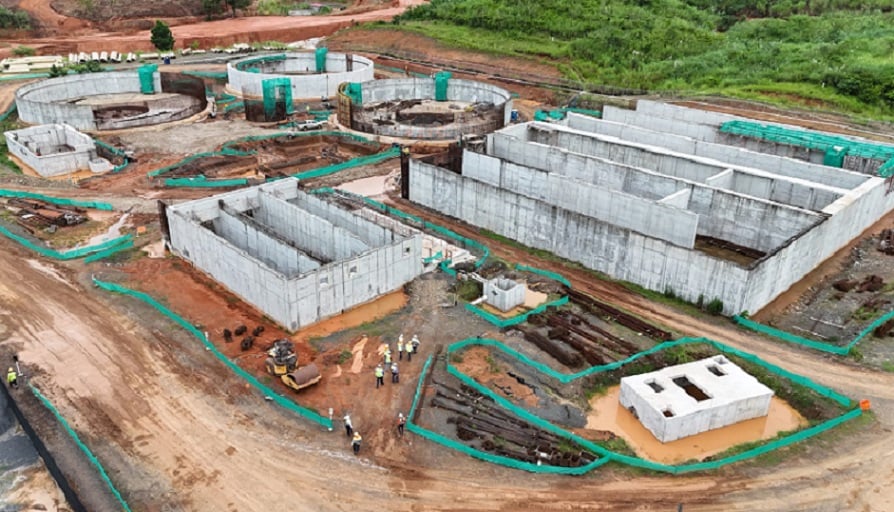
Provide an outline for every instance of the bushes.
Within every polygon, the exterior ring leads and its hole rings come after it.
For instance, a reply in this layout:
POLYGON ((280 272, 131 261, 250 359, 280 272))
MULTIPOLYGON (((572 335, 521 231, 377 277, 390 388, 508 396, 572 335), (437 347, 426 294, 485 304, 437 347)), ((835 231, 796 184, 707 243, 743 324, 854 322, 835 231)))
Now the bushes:
POLYGON ((11 10, 5 7, 0 6, 0 28, 7 29, 30 29, 31 27, 30 18, 27 12, 19 10, 11 10))
POLYGON ((22 57, 33 56, 37 53, 34 48, 26 46, 18 46, 13 49, 13 54, 17 57, 22 57))

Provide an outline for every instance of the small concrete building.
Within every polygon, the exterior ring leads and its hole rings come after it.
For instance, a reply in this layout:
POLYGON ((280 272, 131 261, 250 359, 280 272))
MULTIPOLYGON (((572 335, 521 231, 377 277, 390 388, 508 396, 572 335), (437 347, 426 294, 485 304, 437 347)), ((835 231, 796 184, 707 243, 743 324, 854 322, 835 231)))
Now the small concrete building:
POLYGON ((507 312, 524 303, 526 290, 525 285, 504 277, 499 277, 485 282, 484 288, 485 302, 503 312, 507 312))
POLYGON ((88 169, 95 173, 107 172, 114 167, 109 161, 98 156, 94 139, 66 125, 51 124, 10 131, 4 133, 9 151, 26 165, 43 177, 53 177, 88 169))
POLYGON ((664 368, 654 372, 621 378, 620 404, 636 415, 642 424, 662 442, 668 442, 751 419, 767 415, 774 392, 723 356, 720 355, 694 362, 664 368))
POLYGON ((161 225, 166 226, 166 238, 172 251, 190 262, 286 328, 296 330, 398 289, 422 273, 422 234, 389 218, 374 214, 363 208, 349 210, 316 196, 299 191, 297 179, 288 178, 266 184, 165 207, 161 225))

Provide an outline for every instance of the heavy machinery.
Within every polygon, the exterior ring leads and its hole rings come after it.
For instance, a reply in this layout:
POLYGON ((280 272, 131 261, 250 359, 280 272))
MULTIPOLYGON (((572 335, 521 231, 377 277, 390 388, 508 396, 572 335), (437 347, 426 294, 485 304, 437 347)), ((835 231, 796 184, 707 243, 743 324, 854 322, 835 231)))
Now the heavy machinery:
POLYGON ((268 357, 265 362, 265 366, 268 373, 274 376, 279 376, 286 386, 297 391, 315 384, 321 380, 321 375, 317 366, 313 362, 299 369, 297 365, 298 360, 293 343, 289 340, 284 338, 275 341, 273 345, 268 351, 268 357))

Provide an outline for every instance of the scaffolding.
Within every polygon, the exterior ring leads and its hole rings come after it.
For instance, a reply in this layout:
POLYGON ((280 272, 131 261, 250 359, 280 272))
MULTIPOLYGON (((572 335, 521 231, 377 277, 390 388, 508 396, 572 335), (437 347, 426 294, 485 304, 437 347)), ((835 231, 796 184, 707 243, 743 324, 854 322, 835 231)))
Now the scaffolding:
POLYGON ((282 118, 277 115, 277 107, 281 104, 284 108, 284 115, 289 115, 294 113, 292 101, 292 94, 291 83, 288 78, 270 78, 262 81, 264 113, 268 121, 278 120, 282 118))

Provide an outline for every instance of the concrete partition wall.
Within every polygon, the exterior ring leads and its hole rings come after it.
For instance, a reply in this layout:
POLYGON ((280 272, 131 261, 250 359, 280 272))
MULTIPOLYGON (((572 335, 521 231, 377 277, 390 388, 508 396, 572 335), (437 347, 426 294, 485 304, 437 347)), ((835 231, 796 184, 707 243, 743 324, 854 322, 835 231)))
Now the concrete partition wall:
POLYGON ((212 221, 215 232, 237 247, 284 275, 289 277, 316 269, 320 267, 320 263, 305 255, 286 243, 245 222, 241 219, 222 210, 218 218, 212 221))
MULTIPOLYGON (((683 122, 673 121, 668 126, 669 132, 663 132, 654 125, 655 118, 633 111, 606 106, 603 113, 604 118, 619 118, 632 120, 631 124, 601 120, 579 114, 569 113, 567 119, 567 126, 574 129, 617 137, 640 143, 659 144, 669 149, 745 167, 755 168, 782 176, 796 178, 843 189, 852 189, 863 183, 868 177, 856 172, 806 162, 802 160, 754 151, 745 148, 708 142, 685 136, 679 133, 688 133, 689 129, 683 122), (624 117, 614 115, 615 112, 625 112, 624 117)), ((694 125, 701 128, 705 125, 694 125)))
POLYGON ((364 220, 361 216, 311 195, 302 195, 289 200, 289 203, 295 205, 308 212, 329 222, 333 225, 347 230, 368 245, 373 246, 380 245, 394 241, 401 237, 384 226, 364 220))
POLYGON ((729 311, 736 311, 743 302, 749 272, 736 264, 596 220, 548 203, 507 191, 412 159, 410 165, 410 199, 417 203, 507 237, 534 248, 543 249, 619 279, 626 280, 656 291, 671 289, 686 300, 696 301, 701 294, 708 299, 721 298, 729 311))
POLYGON ((541 170, 519 165, 486 155, 465 151, 463 158, 463 176, 490 184, 502 189, 536 199, 622 228, 631 230, 684 247, 693 248, 699 220, 698 215, 672 205, 662 204, 622 192, 592 185, 588 183, 541 170))

